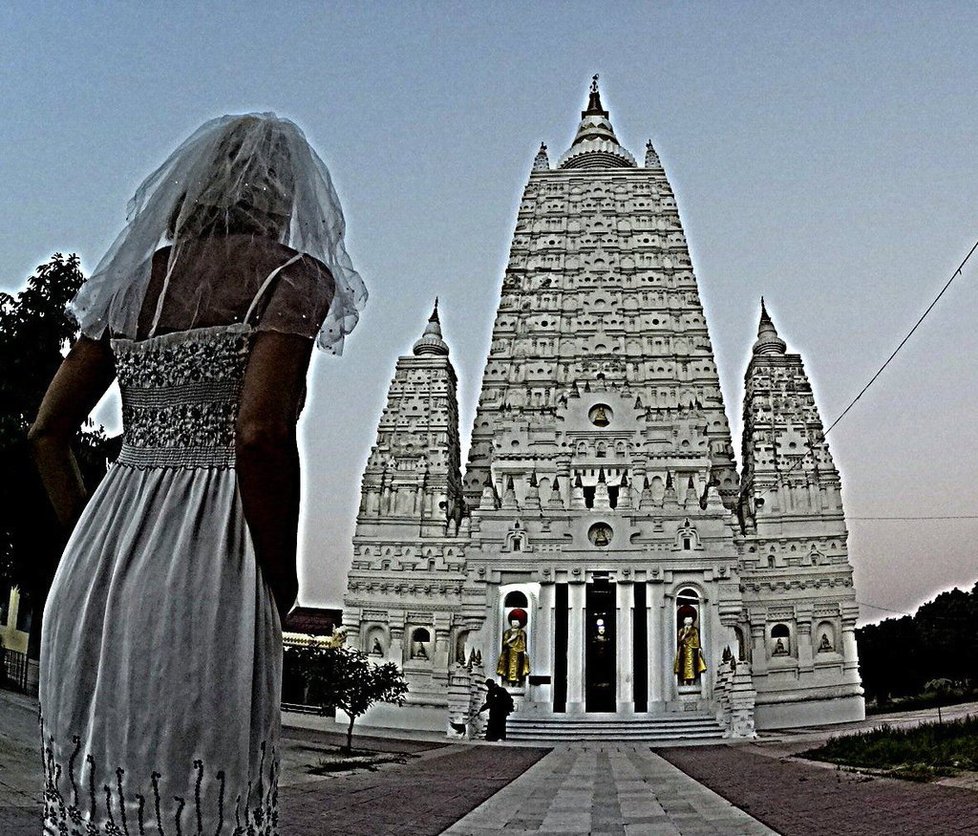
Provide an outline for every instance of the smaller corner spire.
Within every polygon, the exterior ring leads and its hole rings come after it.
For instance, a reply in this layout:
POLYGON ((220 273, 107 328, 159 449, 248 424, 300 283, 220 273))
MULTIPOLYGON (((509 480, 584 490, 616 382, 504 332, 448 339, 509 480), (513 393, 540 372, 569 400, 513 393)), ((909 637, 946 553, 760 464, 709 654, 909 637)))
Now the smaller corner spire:
POLYGON ((418 356, 430 355, 441 356, 448 356, 450 347, 443 341, 438 308, 438 298, 436 296, 433 309, 423 333, 420 339, 413 345, 413 355, 418 356))
POLYGON ((757 339, 754 344, 752 351, 755 356, 772 355, 778 354, 783 356, 786 352, 786 343, 780 337, 766 308, 764 298, 761 296, 761 307, 757 339))
POLYGON ((661 161, 655 149, 651 139, 646 142, 644 168, 657 168, 661 167, 661 161))
POLYGON ((549 170, 550 166, 547 145, 542 141, 539 149, 534 160, 532 169, 533 171, 544 170, 549 170))

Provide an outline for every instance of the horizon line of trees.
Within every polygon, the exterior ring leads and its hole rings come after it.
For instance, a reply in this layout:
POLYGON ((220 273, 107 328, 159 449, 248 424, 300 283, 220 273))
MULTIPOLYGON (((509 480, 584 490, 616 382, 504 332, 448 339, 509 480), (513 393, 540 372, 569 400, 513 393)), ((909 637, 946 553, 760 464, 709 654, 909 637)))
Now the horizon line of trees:
POLYGON ((914 614, 885 620, 856 630, 862 680, 867 697, 882 706, 897 697, 910 697, 921 693, 934 683, 946 680, 946 686, 973 690, 978 683, 978 581, 969 592, 956 588, 941 593, 932 600, 920 606, 914 614))

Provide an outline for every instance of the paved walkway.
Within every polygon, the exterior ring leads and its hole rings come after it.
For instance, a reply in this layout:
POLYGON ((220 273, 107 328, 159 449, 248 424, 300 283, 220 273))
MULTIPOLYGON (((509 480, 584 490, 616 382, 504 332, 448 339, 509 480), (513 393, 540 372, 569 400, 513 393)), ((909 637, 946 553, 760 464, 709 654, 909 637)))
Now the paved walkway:
POLYGON ((643 745, 621 744, 560 746, 516 780, 444 832, 448 836, 514 836, 543 833, 643 836, 666 836, 771 834, 775 832, 681 772, 643 745))
POLYGON ((0 690, 0 836, 39 836, 41 831, 40 818, 40 795, 42 776, 41 758, 39 753, 40 739, 36 701, 13 692, 0 690))

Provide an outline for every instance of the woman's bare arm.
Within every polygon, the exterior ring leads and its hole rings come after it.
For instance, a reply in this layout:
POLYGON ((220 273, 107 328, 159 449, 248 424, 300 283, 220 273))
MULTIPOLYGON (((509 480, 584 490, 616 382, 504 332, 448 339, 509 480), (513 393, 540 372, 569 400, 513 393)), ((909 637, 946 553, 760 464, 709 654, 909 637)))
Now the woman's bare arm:
POLYGON ((115 378, 114 360, 108 343, 80 337, 59 368, 47 390, 29 434, 35 461, 45 488, 60 522, 70 529, 84 508, 87 497, 76 462, 70 448, 70 442, 81 425, 115 378))
POLYGON ((262 575, 270 586, 283 621, 298 593, 296 562, 300 484, 300 472, 296 438, 296 424, 303 395, 313 342, 308 338, 268 331, 256 336, 244 380, 236 436, 236 467, 243 508, 262 575))

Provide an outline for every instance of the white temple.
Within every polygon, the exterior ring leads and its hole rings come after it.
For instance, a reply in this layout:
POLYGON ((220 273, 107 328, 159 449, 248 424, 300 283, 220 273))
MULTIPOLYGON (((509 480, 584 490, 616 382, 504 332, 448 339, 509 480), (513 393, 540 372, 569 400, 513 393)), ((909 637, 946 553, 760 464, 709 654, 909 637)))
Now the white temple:
POLYGON ((764 307, 745 377, 744 426, 739 474, 710 341, 674 193, 650 141, 642 166, 619 144, 594 80, 575 140, 553 167, 541 145, 520 204, 465 470, 461 475, 455 376, 436 310, 411 355, 399 359, 364 478, 343 617, 349 644, 403 666, 410 688, 407 707, 375 707, 366 723, 446 730, 467 720, 481 702, 485 677, 505 685, 518 703, 509 736, 540 739, 626 733, 637 737, 752 736, 755 729, 850 721, 865 716, 854 632, 857 613, 839 480, 800 356, 788 353, 764 307))

